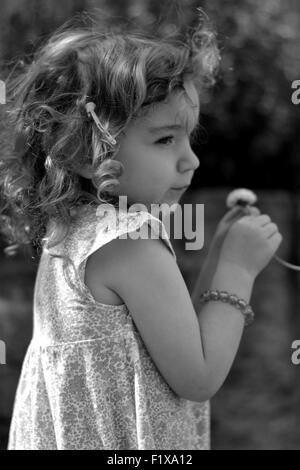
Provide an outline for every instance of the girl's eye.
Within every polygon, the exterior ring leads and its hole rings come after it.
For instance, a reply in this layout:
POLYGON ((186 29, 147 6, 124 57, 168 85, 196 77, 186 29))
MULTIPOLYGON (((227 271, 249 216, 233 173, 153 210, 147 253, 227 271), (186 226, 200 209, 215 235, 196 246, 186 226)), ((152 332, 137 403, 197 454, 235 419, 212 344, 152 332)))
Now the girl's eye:
POLYGON ((172 139, 175 139, 173 138, 175 137, 170 135, 160 139, 155 143, 157 144, 168 145, 168 143, 173 143, 169 141, 172 139))
MULTIPOLYGON (((172 139, 173 139, 176 137, 172 135, 169 136, 167 136, 160 139, 156 142, 155 142, 156 144, 167 145, 172 143, 172 139)), ((190 142, 190 144, 193 144, 197 139, 197 134, 196 132, 192 132, 189 138, 190 142)))

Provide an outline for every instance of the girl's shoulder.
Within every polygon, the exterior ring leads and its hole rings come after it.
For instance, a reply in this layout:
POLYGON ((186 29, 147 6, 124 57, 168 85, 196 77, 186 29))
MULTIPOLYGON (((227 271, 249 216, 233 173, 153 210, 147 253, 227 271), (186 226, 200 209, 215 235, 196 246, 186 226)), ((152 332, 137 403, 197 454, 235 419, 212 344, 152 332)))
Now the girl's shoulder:
MULTIPOLYGON (((125 239, 133 237, 146 238, 153 237, 163 239, 176 259, 176 256, 167 234, 163 223, 156 217, 146 211, 129 212, 116 209, 110 206, 99 206, 95 213, 96 233, 94 242, 90 249, 86 259, 84 276, 84 282, 93 296, 98 302, 120 305, 124 302, 115 290, 110 287, 109 279, 114 271, 114 259, 116 255, 116 245, 109 243, 116 239, 125 239)), ((123 249, 129 249, 128 244, 126 242, 123 249)))

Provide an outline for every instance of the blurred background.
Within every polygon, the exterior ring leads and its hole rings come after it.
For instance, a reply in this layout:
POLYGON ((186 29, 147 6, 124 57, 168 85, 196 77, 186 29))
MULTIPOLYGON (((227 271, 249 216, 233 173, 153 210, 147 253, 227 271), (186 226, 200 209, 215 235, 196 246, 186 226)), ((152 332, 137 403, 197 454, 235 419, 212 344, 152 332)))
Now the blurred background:
MULTIPOLYGON (((195 0, 50 0, 0 0, 0 78, 4 79, 11 62, 33 52, 37 46, 57 28, 77 13, 90 12, 96 8, 102 8, 107 21, 116 24, 124 20, 161 33, 170 31, 180 23, 185 26, 194 24, 197 7, 203 7, 217 30, 222 56, 221 69, 216 86, 202 105, 203 136, 194 146, 201 163, 189 192, 185 194, 182 203, 205 203, 205 247, 198 252, 184 250, 184 240, 172 240, 181 270, 191 291, 217 224, 226 211, 225 202, 228 191, 244 186, 257 192, 261 212, 268 213, 279 227, 284 239, 278 254, 296 264, 300 264, 300 157, 300 108, 291 103, 292 82, 300 78, 300 3, 295 0, 216 0, 203 1, 195 0)), ((256 322, 244 335, 234 366, 224 386, 212 401, 212 449, 300 449, 300 368, 291 363, 291 343, 300 337, 300 273, 290 271, 273 261, 257 278, 251 302, 256 314, 256 322)), ((32 303, 34 283, 38 262, 20 254, 10 258, 3 254, 4 243, 0 239, 0 339, 6 342, 6 365, 0 365, 0 449, 6 448, 13 401, 22 363, 32 332, 32 303)))

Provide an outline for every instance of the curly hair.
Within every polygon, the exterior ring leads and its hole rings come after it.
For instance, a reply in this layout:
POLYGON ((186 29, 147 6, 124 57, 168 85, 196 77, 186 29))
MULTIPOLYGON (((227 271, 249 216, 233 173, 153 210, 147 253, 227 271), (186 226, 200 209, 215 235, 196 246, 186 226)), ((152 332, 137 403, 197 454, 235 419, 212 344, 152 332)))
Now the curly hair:
POLYGON ((199 94, 214 83, 220 57, 215 33, 209 22, 201 14, 197 25, 185 34, 184 40, 179 38, 178 31, 163 38, 139 31, 130 31, 123 27, 102 29, 98 24, 74 26, 69 22, 57 30, 36 51, 29 63, 25 64, 15 77, 11 77, 6 84, 7 90, 6 120, 13 131, 10 136, 11 149, 0 154, 0 203, 1 231, 10 246, 5 250, 7 254, 15 254, 17 249, 29 244, 38 250, 45 239, 48 222, 54 219, 56 228, 48 239, 50 245, 55 246, 65 235, 75 207, 83 203, 98 204, 105 202, 116 203, 111 193, 124 169, 122 164, 114 159, 118 146, 118 137, 131 121, 147 111, 148 107, 167 98, 172 91, 181 88, 186 77, 191 77, 199 94), (105 133, 100 131, 87 114, 85 106, 87 101, 93 101, 96 106, 95 110, 103 126, 117 141, 117 145, 112 145, 105 133), (93 175, 91 180, 81 177, 75 169, 85 163, 91 164, 93 175))

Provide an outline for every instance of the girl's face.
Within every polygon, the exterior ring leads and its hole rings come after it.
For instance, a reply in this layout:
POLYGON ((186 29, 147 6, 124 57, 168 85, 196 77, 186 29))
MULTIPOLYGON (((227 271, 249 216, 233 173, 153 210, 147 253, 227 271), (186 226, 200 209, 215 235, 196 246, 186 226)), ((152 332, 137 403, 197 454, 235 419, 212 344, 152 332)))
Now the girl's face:
POLYGON ((171 205, 179 200, 191 182, 194 172, 199 167, 199 160, 190 147, 190 135, 198 123, 199 111, 199 98, 193 82, 185 82, 185 90, 191 101, 187 100, 183 93, 172 93, 166 102, 158 103, 149 111, 147 115, 136 120, 127 127, 120 141, 120 147, 114 158, 122 163, 124 167, 124 172, 119 178, 120 183, 114 190, 113 194, 117 196, 126 195, 128 204, 141 203, 150 208, 150 204, 157 204, 166 203, 171 205))

